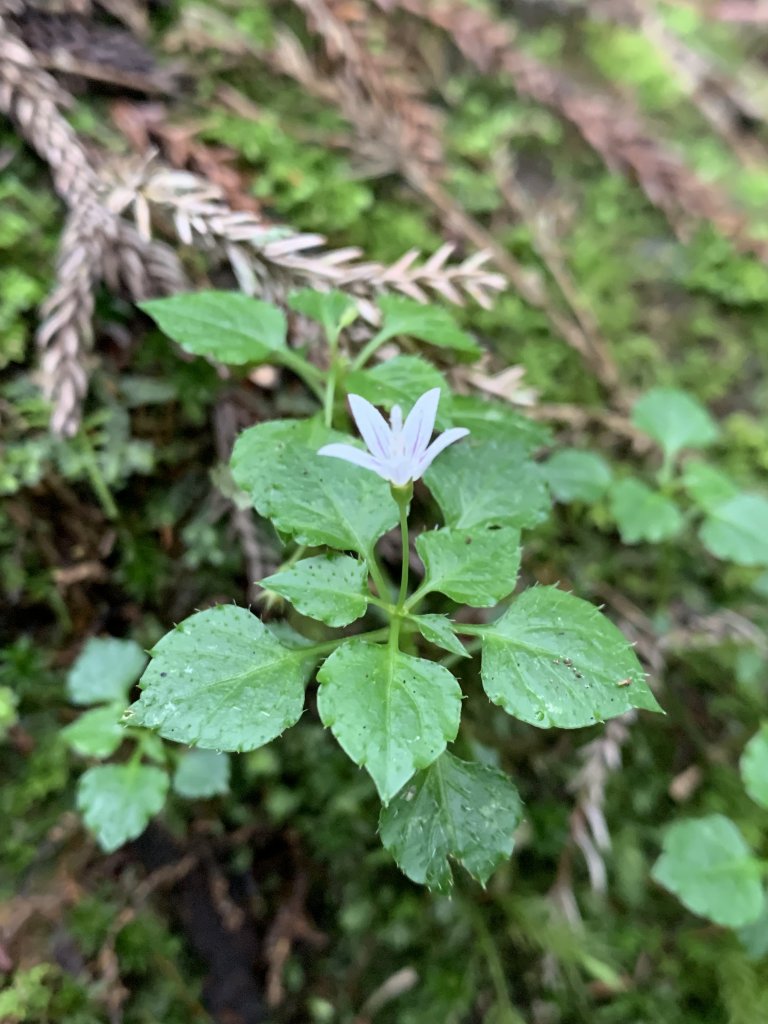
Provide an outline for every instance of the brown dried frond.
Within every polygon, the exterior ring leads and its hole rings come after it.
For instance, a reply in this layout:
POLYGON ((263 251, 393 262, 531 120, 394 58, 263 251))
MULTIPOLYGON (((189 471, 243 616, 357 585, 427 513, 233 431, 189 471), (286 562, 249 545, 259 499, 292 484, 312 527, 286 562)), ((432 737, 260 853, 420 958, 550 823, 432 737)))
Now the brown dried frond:
POLYGON ((763 73, 743 59, 737 67, 727 67, 712 55, 692 47, 669 28, 652 0, 602 0, 589 6, 588 14, 622 26, 629 25, 651 42, 684 92, 713 130, 745 164, 766 160, 766 148, 753 136, 744 131, 744 120, 764 123, 768 115, 763 104, 759 101, 755 81, 763 73))
POLYGON ((93 293, 98 282, 105 276, 114 285, 123 284, 134 299, 183 288, 184 275, 174 253, 159 243, 144 241, 133 226, 123 222, 104 202, 105 186, 75 133, 59 110, 70 102, 68 96, 38 64, 32 51, 9 30, 8 23, 0 16, 0 109, 18 125, 20 132, 50 167, 55 189, 70 209, 59 246, 54 289, 42 308, 42 321, 38 334, 41 357, 41 380, 43 391, 53 402, 52 429, 57 433, 72 435, 77 429, 88 380, 86 354, 92 342, 93 293))
MULTIPOLYGON (((487 269, 488 253, 475 253, 460 263, 448 262, 454 247, 446 244, 422 264, 417 251, 410 251, 392 265, 360 260, 361 250, 354 247, 325 251, 322 235, 297 232, 285 226, 270 224, 254 213, 229 209, 220 189, 204 179, 189 172, 158 168, 151 172, 137 193, 152 222, 171 229, 184 244, 225 252, 244 292, 263 292, 265 275, 275 295, 300 283, 322 288, 334 287, 348 290, 364 301, 381 292, 396 291, 426 303, 432 293, 460 305, 468 297, 488 309, 493 294, 506 288, 505 276, 487 269)), ((363 302, 363 314, 375 315, 369 303, 363 302)))
POLYGON ((629 728, 636 719, 637 713, 633 710, 606 723, 603 733, 596 739, 584 745, 579 752, 583 765, 569 783, 568 790, 576 795, 576 803, 570 818, 571 837, 581 851, 586 863, 592 889, 603 894, 607 887, 607 874, 603 855, 611 848, 611 839, 604 813, 606 787, 611 775, 621 769, 621 751, 629 736, 629 728))
POLYGON ((426 167, 435 177, 443 177, 442 121, 437 110, 425 101, 418 80, 406 73, 403 62, 385 48, 379 49, 371 46, 371 33, 375 25, 374 12, 359 0, 293 0, 307 18, 309 27, 320 37, 332 66, 330 77, 340 81, 337 97, 341 111, 364 139, 378 150, 382 169, 399 169, 408 179, 411 166, 426 167))
POLYGON ((38 333, 38 341, 41 351, 41 388, 53 407, 51 426, 55 433, 66 436, 74 435, 79 424, 81 404, 87 391, 88 375, 85 365, 85 353, 92 340, 92 319, 94 304, 94 288, 100 277, 101 267, 108 245, 99 209, 90 202, 72 208, 61 237, 56 267, 56 286, 41 308, 43 320, 38 333))
POLYGON ((768 243, 751 236, 746 219, 718 188, 702 181, 684 160, 651 133, 636 110, 618 98, 586 90, 563 72, 547 66, 515 45, 513 32, 487 13, 453 0, 435 3, 430 0, 384 0, 387 7, 397 6, 448 33, 462 54, 481 71, 507 74, 519 93, 555 110, 573 124, 610 169, 623 172, 636 180, 650 201, 664 213, 675 231, 684 238, 696 222, 706 220, 742 249, 768 260, 768 243))

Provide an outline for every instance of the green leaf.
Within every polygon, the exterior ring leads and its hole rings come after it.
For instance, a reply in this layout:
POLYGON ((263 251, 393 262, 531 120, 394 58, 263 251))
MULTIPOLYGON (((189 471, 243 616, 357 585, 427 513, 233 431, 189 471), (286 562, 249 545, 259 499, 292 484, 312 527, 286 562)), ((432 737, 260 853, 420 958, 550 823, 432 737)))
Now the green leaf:
POLYGON ((633 707, 660 710, 634 652, 621 632, 591 604, 554 587, 536 587, 525 591, 483 635, 482 682, 488 697, 514 717, 539 727, 579 728, 622 714, 633 707))
POLYGON ((234 365, 254 364, 274 360, 286 346, 287 325, 284 313, 277 307, 238 292, 214 291, 203 291, 140 302, 139 307, 153 318, 164 333, 180 345, 185 351, 234 365))
POLYGON ((82 755, 105 759, 116 751, 126 737, 125 728, 119 724, 124 708, 122 703, 89 709, 75 721, 62 730, 62 737, 71 749, 82 755))
POLYGON ((637 401, 632 412, 632 423, 659 443, 667 458, 671 459, 684 448, 704 448, 716 439, 719 431, 716 423, 705 408, 686 392, 669 388, 656 388, 648 392, 637 401))
POLYGON ((483 885, 498 866, 511 855, 514 843, 514 833, 522 818, 522 804, 516 788, 502 772, 482 764, 462 761, 446 752, 424 771, 420 772, 381 812, 379 826, 383 845, 392 854, 401 870, 414 881, 444 892, 450 889, 454 880, 449 860, 455 860, 483 885))
POLYGON ((739 829, 729 818, 717 813, 706 817, 675 822, 664 835, 662 854, 652 869, 653 879, 676 895, 688 909, 721 925, 737 928, 756 920, 764 909, 764 895, 760 882, 760 864, 752 855, 739 829))
POLYGON ((612 471, 606 460, 596 453, 574 449, 561 449, 548 459, 543 468, 544 473, 553 495, 558 501, 565 502, 583 501, 589 503, 594 503, 607 491, 612 479, 612 471))
POLYGON ((82 814, 86 825, 95 836, 102 850, 109 853, 142 834, 150 819, 162 810, 168 790, 168 774, 159 768, 134 762, 122 765, 99 765, 89 768, 80 778, 77 789, 77 808, 82 814))
POLYGON ((669 499, 650 488, 642 482, 634 479, 624 479, 613 484, 610 493, 611 512, 617 524, 622 542, 628 545, 644 541, 655 543, 669 539, 679 534, 683 526, 683 518, 677 506, 669 499))
POLYGON ((396 525, 399 514, 387 483, 375 474, 337 459, 317 455, 318 448, 331 441, 350 441, 349 437, 326 429, 317 421, 276 420, 250 428, 238 437, 232 456, 232 472, 238 486, 249 494, 258 513, 271 520, 281 533, 294 536, 299 544, 324 545, 366 554, 381 535, 396 525))
POLYGON ((262 585, 288 599, 299 612, 334 627, 344 626, 363 616, 367 607, 367 590, 368 569, 366 563, 342 554, 328 554, 302 560, 290 568, 261 580, 262 585))
POLYGON ((469 334, 461 329, 449 311, 442 306, 424 305, 412 299, 398 295, 384 295, 377 301, 383 315, 381 328, 376 337, 379 342, 398 336, 407 336, 443 348, 451 349, 473 360, 480 355, 481 350, 469 334))
POLYGON ((764 907, 762 913, 753 921, 739 929, 738 938, 750 958, 754 960, 759 960, 768 955, 768 901, 764 901, 764 907))
POLYGON ((19 701, 17 694, 9 687, 4 686, 0 686, 0 742, 4 739, 10 729, 17 724, 18 718, 17 710, 19 701))
POLYGON ((710 511, 731 498, 735 497, 738 493, 737 487, 729 478, 713 467, 699 459, 686 461, 682 475, 682 483, 687 493, 698 506, 705 511, 710 511))
POLYGON ((768 566, 768 501, 761 495, 741 493, 714 507, 700 528, 699 537, 708 551, 717 557, 744 566, 768 566))
POLYGON ((502 526, 531 527, 545 520, 550 508, 550 499, 540 468, 528 459, 525 447, 502 440, 484 440, 470 436, 448 449, 434 462, 425 475, 425 481, 440 506, 447 526, 466 529, 484 526, 502 526))
POLYGON ((407 655, 387 646, 374 645, 361 640, 353 640, 337 648, 318 672, 319 689, 317 701, 320 717, 352 760, 369 772, 384 803, 388 802, 416 771, 427 766, 438 757, 457 733, 461 710, 461 691, 454 677, 446 668, 435 663, 407 655))
POLYGON ((310 289, 303 289, 292 293, 288 296, 288 305, 292 309, 322 325, 327 337, 335 342, 340 332, 350 325, 360 315, 356 303, 346 294, 337 290, 331 290, 327 292, 320 292, 310 289))
POLYGON ((244 608, 222 605, 191 616, 162 638, 152 651, 152 660, 141 680, 142 696, 127 712, 133 723, 157 730, 164 738, 204 748, 231 751, 252 750, 272 740, 297 721, 302 712, 305 685, 309 672, 304 651, 283 646, 258 618, 244 608))
POLYGON ((409 620, 415 624, 419 632, 428 642, 449 652, 464 657, 471 657, 466 649, 454 632, 447 616, 437 614, 409 615, 409 620))
POLYGON ((147 663, 147 655, 135 641, 113 638, 89 638, 68 673, 66 683, 69 700, 76 705, 118 702, 124 703, 131 688, 136 682, 147 663))
POLYGON ((747 794, 757 803, 768 809, 768 724, 763 724, 760 730, 750 739, 745 748, 740 761, 740 770, 747 794))
POLYGON ((426 583, 430 591, 438 591, 458 602, 476 607, 491 607, 514 590, 520 565, 520 531, 514 527, 505 526, 497 529, 482 528, 464 529, 443 529, 425 532, 418 536, 415 543, 417 551, 426 568, 426 583))
POLYGON ((441 388, 442 396, 436 425, 439 430, 450 424, 442 408, 449 391, 448 383, 434 366, 418 356, 399 355, 368 369, 350 372, 343 380, 347 392, 360 395, 375 405, 389 410, 395 405, 399 405, 407 413, 421 395, 435 388, 441 388))
POLYGON ((179 760, 173 779, 173 789, 181 796, 190 799, 204 799, 225 794, 229 791, 230 762, 229 755, 212 750, 194 749, 184 753, 179 760))
POLYGON ((462 426, 468 428, 475 439, 502 441, 518 444, 529 453, 549 443, 552 438, 552 431, 545 425, 528 418, 505 403, 475 396, 451 395, 447 412, 452 426, 462 426))

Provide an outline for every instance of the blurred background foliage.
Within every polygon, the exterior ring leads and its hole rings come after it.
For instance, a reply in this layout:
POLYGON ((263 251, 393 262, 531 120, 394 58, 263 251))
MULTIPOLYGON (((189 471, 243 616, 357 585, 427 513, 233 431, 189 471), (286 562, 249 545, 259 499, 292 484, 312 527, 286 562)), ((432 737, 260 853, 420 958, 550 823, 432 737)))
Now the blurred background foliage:
MULTIPOLYGON (((176 620, 215 601, 248 601, 254 558, 277 562, 277 543, 233 506, 224 471, 232 407, 236 424, 307 409, 308 398, 293 380, 241 379, 179 353, 115 290, 101 285, 95 293, 95 348, 83 354, 91 384, 79 430, 68 439, 50 434, 34 338, 42 304, 56 284, 55 260, 66 212, 48 173, 11 120, 0 120, 0 605, 0 802, 0 1020, 33 1024, 228 1021, 539 1024, 755 1024, 768 1018, 768 918, 738 933, 692 914, 650 876, 668 825, 681 819, 725 813, 759 855, 765 855, 767 812, 743 790, 738 759, 768 711, 765 628, 768 572, 717 560, 704 551, 689 520, 675 539, 623 544, 606 496, 559 502, 550 521, 530 535, 524 567, 527 582, 558 582, 606 608, 637 645, 667 716, 640 716, 621 728, 561 734, 530 730, 493 708, 469 723, 463 741, 513 775, 528 808, 514 859, 483 889, 463 882, 451 897, 431 895, 403 879, 376 838, 376 795, 310 714, 280 742, 233 760, 229 793, 190 801, 174 795, 143 838, 105 856, 75 814, 75 783, 90 761, 68 749, 61 730, 77 717, 65 690, 66 673, 89 636, 130 637, 146 649, 176 620)), ((428 256, 448 239, 466 257, 490 238, 499 271, 519 268, 533 292, 511 285, 485 309, 470 301, 456 314, 492 354, 484 382, 554 427, 556 444, 599 453, 614 475, 654 480, 662 461, 627 419, 628 402, 653 386, 682 388, 706 405, 721 427, 709 460, 744 490, 760 490, 768 468, 767 21, 728 21, 734 4, 577 1, 434 4, 434 16, 409 21, 412 3, 353 4, 112 0, 61 14, 12 4, 0 32, 23 40, 74 98, 67 116, 88 151, 100 151, 118 176, 134 173, 138 138, 171 166, 212 179, 235 208, 326 237, 328 247, 360 246, 365 259, 391 265, 413 247, 428 256), (395 93, 439 110, 442 154, 415 160, 428 128, 401 137, 404 152, 389 152, 392 133, 351 117, 355 78, 343 78, 328 41, 336 24, 360 40, 376 74, 419 80, 395 93), (479 51, 537 61, 576 84, 594 118, 606 101, 645 120, 648 142, 633 151, 645 170, 629 167, 623 151, 588 144, 560 92, 547 104, 489 60, 486 74, 471 64, 472 39, 479 51), (613 393, 556 327, 557 315, 575 319, 601 340, 621 383, 613 393), (139 38, 149 64, 125 68, 92 26, 139 38), (696 189, 668 172, 655 146, 683 161, 708 189, 695 218, 686 213, 696 189), (288 27, 309 65, 290 76, 278 45, 288 27), (71 63, 61 70, 40 26, 53 16, 71 63), (497 375, 510 365, 525 371, 512 382, 497 375), (177 77, 158 86, 159 70, 170 66, 177 77)), ((193 286, 242 287, 225 259, 213 260, 202 245, 177 244, 193 286)), ((261 275, 262 291, 280 297, 281 277, 261 275)))

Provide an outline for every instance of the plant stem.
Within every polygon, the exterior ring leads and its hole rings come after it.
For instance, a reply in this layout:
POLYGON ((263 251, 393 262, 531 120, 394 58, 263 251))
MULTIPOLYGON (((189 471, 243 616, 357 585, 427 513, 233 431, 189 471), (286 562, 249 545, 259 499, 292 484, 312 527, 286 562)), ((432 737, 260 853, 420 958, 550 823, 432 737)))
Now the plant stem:
POLYGON ((471 915, 473 919, 480 947, 485 957, 489 975, 495 992, 500 1024, 524 1024, 523 1019, 513 1006, 507 984, 504 966, 495 942, 483 916, 482 910, 472 906, 467 899, 467 905, 471 907, 471 915))
POLYGON ((294 372, 322 404, 324 400, 323 382, 326 376, 321 370, 291 350, 285 348, 279 355, 280 362, 294 372))
MULTIPOLYGON (((340 637, 307 647, 296 648, 296 653, 298 656, 305 657, 329 653, 336 649, 339 645, 352 638, 348 637, 340 637)), ((377 642, 388 638, 390 632, 388 627, 358 635, 353 639, 361 639, 371 642, 377 642)))
POLYGON ((392 486, 391 491, 399 509, 399 513, 401 537, 401 575, 398 601, 391 618, 390 627, 389 645, 392 653, 399 649, 399 641, 401 625, 406 611, 406 603, 409 579, 409 542, 408 513, 413 491, 412 482, 404 486, 392 486))
POLYGON ((354 371, 361 369, 368 360, 383 343, 388 340, 387 336, 380 337, 380 333, 372 338, 360 351, 352 362, 350 369, 354 371))
POLYGON ((333 411, 337 378, 337 365, 334 355, 334 359, 329 369, 326 379, 323 403, 324 415, 324 422, 326 427, 331 428, 333 421, 333 411))
POLYGON ((387 598, 390 593, 390 589, 388 585, 382 569, 379 565, 377 557, 372 547, 365 555, 370 574, 378 591, 379 597, 388 605, 387 598))
POLYGON ((92 443, 84 429, 80 436, 83 453, 85 457, 85 467, 89 480, 106 516, 112 520, 117 520, 119 516, 119 511, 109 490, 98 463, 92 443))
POLYGON ((411 484, 407 490, 400 488, 391 488, 398 504, 400 515, 400 524, 402 548, 402 559, 400 587, 397 608, 401 612, 404 608, 408 592, 409 574, 409 543, 408 512, 413 489, 411 484))

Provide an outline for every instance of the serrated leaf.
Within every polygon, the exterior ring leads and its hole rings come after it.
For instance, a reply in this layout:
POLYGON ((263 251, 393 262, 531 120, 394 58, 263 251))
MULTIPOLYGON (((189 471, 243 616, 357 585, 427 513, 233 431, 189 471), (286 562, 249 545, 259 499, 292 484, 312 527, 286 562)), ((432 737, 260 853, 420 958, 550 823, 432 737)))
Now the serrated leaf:
POLYGON ((321 324, 328 338, 335 340, 340 332, 352 323, 360 316, 356 303, 345 293, 335 290, 320 292, 310 289, 303 289, 291 293, 288 298, 288 304, 290 308, 321 324))
POLYGON ((168 774, 160 769, 135 762, 121 765, 99 765, 89 768, 80 778, 77 789, 77 808, 82 814, 86 825, 95 836, 103 851, 110 853, 141 834, 152 817, 162 810, 168 790, 168 774))
POLYGON ((429 642, 451 653, 464 657, 470 657, 469 653, 453 631, 450 621, 447 616, 437 614, 409 615, 409 620, 414 623, 422 636, 429 642))
MULTIPOLYGON (((442 392, 441 407, 445 404, 445 398, 449 393, 449 387, 445 379, 433 365, 418 356, 399 355, 368 369, 350 372, 343 381, 348 393, 357 394, 365 398, 373 404, 389 410, 397 404, 406 411, 413 407, 417 399, 426 392, 438 387, 442 392)), ((437 429, 442 429, 450 424, 444 412, 439 407, 436 423, 437 429)))
POLYGON ((610 493, 610 502, 611 512, 616 523, 623 543, 630 545, 645 541, 655 543, 669 539, 679 534, 683 526, 683 518, 678 508, 672 501, 640 481, 632 479, 624 479, 613 484, 610 493))
POLYGON ((612 471, 606 460, 596 453, 575 449, 561 449, 550 457, 544 465, 543 470, 553 496, 559 501, 564 502, 582 501, 592 503, 598 500, 607 491, 612 479, 612 471))
POLYGON ((739 829, 729 818, 717 813, 706 817, 675 822, 664 835, 662 854, 655 864, 651 873, 654 880, 675 894, 688 909, 721 925, 736 928, 746 925, 759 917, 764 907, 764 894, 760 883, 761 865, 752 855, 739 829))
POLYGON ((462 426, 469 429, 473 437, 479 440, 489 440, 509 442, 519 445, 529 453, 549 443, 552 438, 552 431, 546 425, 531 419, 502 402, 486 399, 476 396, 451 395, 446 412, 452 426, 462 426))
POLYGON ((460 529, 488 526, 514 526, 520 528, 532 527, 546 519, 551 505, 547 489, 540 468, 527 457, 526 447, 501 440, 478 439, 470 435, 459 445, 452 446, 435 461, 425 475, 425 481, 440 506, 447 526, 460 529))
POLYGON ((438 757, 457 733, 461 709, 461 691, 453 675, 444 666, 404 654, 392 648, 353 640, 337 648, 318 672, 319 689, 317 701, 320 717, 352 760, 369 772, 384 803, 388 802, 416 771, 427 766, 438 757))
POLYGON ((272 740, 297 721, 302 712, 305 685, 309 672, 303 650, 284 647, 259 619, 244 608, 222 605, 191 616, 162 638, 152 651, 152 660, 141 680, 142 696, 128 711, 132 723, 157 730, 163 738, 208 749, 235 751, 252 750, 272 740))
POLYGON ((705 511, 710 511, 739 493, 736 486, 729 478, 713 467, 699 459, 686 461, 682 475, 682 483, 687 493, 698 506, 705 511))
POLYGON ((638 400, 632 411, 632 423, 659 443, 668 458, 672 458, 683 448, 703 448, 715 440, 719 433, 717 425, 707 410, 688 393, 673 388, 656 388, 648 392, 638 400))
POLYGON ((411 337, 439 347, 451 349, 466 357, 476 358, 482 351, 469 334, 461 329, 449 311, 442 306, 424 305, 412 299, 398 295, 384 295, 377 301, 383 315, 381 328, 375 337, 382 342, 396 336, 411 337))
POLYGON ((136 682, 147 663, 147 655, 135 641, 108 637, 110 638, 89 638, 67 675, 66 685, 69 701, 79 706, 102 703, 125 703, 130 689, 136 682))
POLYGON ((768 809, 768 724, 763 724, 760 730, 750 739, 745 748, 740 761, 740 770, 747 794, 757 803, 768 809))
POLYGON ((554 587, 536 587, 525 591, 483 635, 481 677, 487 696, 514 717, 539 727, 579 728, 620 715, 634 707, 657 711, 659 707, 645 680, 645 675, 631 647, 621 632, 591 604, 554 587))
POLYGON ((124 708, 122 704, 94 708, 85 712, 74 722, 64 728, 61 735, 70 748, 81 755, 103 759, 108 757, 116 751, 126 737, 125 728, 119 724, 124 708))
POLYGON ((713 508, 700 528, 699 535, 704 546, 716 557, 743 566, 768 566, 768 501, 763 496, 745 493, 741 493, 713 508))
POLYGON ((424 771, 415 776, 381 813, 379 825, 383 845, 392 854, 401 870, 412 880, 443 892, 449 890, 453 882, 450 860, 457 861, 483 886, 499 864, 510 856, 514 843, 514 833, 522 817, 522 803, 515 787, 501 771, 482 764, 462 761, 446 752, 424 771))
POLYGON ((507 526, 496 529, 483 528, 463 529, 446 528, 422 533, 415 541, 416 549, 426 568, 426 583, 430 591, 438 591, 458 602, 476 607, 491 607, 514 591, 520 564, 520 530, 507 526))
POLYGON ((290 568, 261 580, 262 585, 288 599, 299 612, 334 627, 345 626, 361 617, 366 612, 368 569, 366 563, 342 554, 328 554, 301 560, 290 568))
POLYGON ((272 360, 286 348, 287 325, 284 313, 279 308, 241 293, 211 290, 149 300, 139 303, 140 308, 154 319, 163 332, 188 352, 233 365, 255 364, 272 360))
POLYGON ((212 750, 194 749, 184 753, 180 758, 173 777, 173 790, 186 799, 206 799, 229 792, 230 760, 228 755, 212 750))
POLYGON ((342 550, 353 550, 365 555, 381 535, 397 524, 398 511, 387 483, 375 474, 337 459, 317 455, 318 449, 331 441, 350 441, 349 437, 326 429, 316 421, 276 420, 250 428, 238 437, 232 456, 232 472, 238 486, 249 494, 257 511, 271 520, 281 533, 294 536, 299 543, 309 545, 327 545, 342 550))

